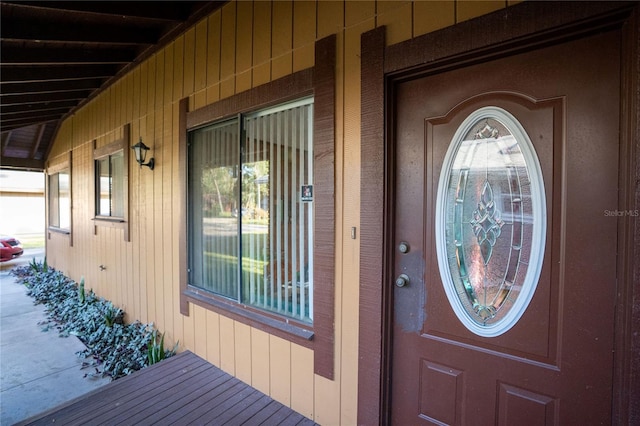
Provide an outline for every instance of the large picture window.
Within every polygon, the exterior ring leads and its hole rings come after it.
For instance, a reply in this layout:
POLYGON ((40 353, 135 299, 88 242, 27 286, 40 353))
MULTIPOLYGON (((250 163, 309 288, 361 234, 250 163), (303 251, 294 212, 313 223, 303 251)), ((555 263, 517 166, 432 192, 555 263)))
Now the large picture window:
POLYGON ((313 319, 313 98, 305 99, 241 116, 194 130, 189 135, 188 168, 188 210, 189 284, 240 303, 308 323, 313 319))
POLYGON ((335 140, 336 35, 331 35, 315 42, 315 65, 196 109, 189 110, 190 98, 181 99, 179 107, 180 142, 179 147, 180 193, 181 215, 186 218, 179 226, 180 313, 188 317, 193 304, 313 350, 314 373, 330 380, 334 379, 335 275, 335 140))

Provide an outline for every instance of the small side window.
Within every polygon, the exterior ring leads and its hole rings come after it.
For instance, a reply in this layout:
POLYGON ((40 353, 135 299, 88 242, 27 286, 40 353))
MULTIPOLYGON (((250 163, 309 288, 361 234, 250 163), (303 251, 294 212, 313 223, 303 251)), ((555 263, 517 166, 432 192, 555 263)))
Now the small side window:
MULTIPOLYGON (((48 231, 53 232, 71 235, 72 227, 72 219, 71 210, 72 202, 71 151, 68 154, 53 161, 47 168, 47 175, 46 179, 47 189, 47 219, 48 231)), ((70 243, 72 246, 72 241, 70 238, 70 243)))
POLYGON ((70 178, 69 169, 65 170, 49 175, 49 226, 65 231, 70 231, 71 225, 71 213, 70 178))
MULTIPOLYGON (((126 124, 123 129, 121 138, 107 144, 98 147, 98 142, 94 141, 93 159, 94 163, 94 225, 99 226, 106 226, 124 229, 124 241, 130 241, 129 230, 129 217, 128 180, 130 141, 130 125, 126 124)), ((98 232, 96 227, 93 232, 98 232)))
POLYGON ((124 156, 122 150, 111 155, 96 160, 95 168, 96 172, 96 216, 124 219, 124 156))

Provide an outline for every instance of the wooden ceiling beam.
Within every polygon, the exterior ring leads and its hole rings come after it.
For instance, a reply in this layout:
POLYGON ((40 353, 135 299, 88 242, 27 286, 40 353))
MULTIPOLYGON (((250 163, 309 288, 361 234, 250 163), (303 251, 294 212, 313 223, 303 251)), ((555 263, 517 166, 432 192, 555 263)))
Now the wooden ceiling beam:
POLYGON ((38 40, 42 42, 87 43, 96 43, 134 45, 142 44, 147 45, 155 44, 163 32, 161 28, 140 28, 135 22, 124 20, 120 26, 98 23, 81 23, 65 22, 64 18, 59 21, 14 18, 14 19, 2 19, 2 39, 15 41, 22 40, 38 40))
POLYGON ((18 82, 41 81, 61 81, 81 79, 108 78, 116 73, 119 67, 112 65, 95 65, 73 66, 49 66, 33 67, 7 66, 1 65, 0 72, 3 82, 18 82))
POLYGON ((35 119, 25 119, 7 120, 3 120, 1 124, 1 131, 13 130, 50 121, 59 120, 62 116, 62 114, 48 115, 43 114, 35 119))
POLYGON ((64 1, 51 1, 47 2, 37 1, 7 1, 6 3, 21 7, 27 7, 36 8, 44 10, 48 9, 63 10, 67 12, 120 16, 124 15, 137 18, 153 20, 182 21, 188 19, 193 10, 212 2, 206 1, 198 1, 192 2, 186 1, 180 2, 182 5, 171 2, 154 2, 151 8, 148 1, 94 2, 64 1))
POLYGON ((85 98, 91 94, 91 90, 68 90, 66 91, 43 93, 36 93, 20 94, 4 95, 0 97, 0 107, 4 105, 15 105, 39 103, 47 103, 53 101, 76 100, 80 100, 85 98))
POLYGON ((27 170, 34 171, 44 171, 45 167, 44 160, 27 159, 23 158, 7 157, 3 155, 0 159, 0 168, 5 169, 27 170))
POLYGON ((4 157, 7 148, 11 140, 12 132, 13 131, 9 131, 7 132, 3 132, 2 135, 2 154, 4 157))
POLYGON ((124 47, 99 48, 59 46, 43 47, 37 47, 39 48, 18 46, 14 43, 1 42, 0 47, 0 62, 4 65, 46 65, 65 64, 69 65, 74 64, 125 64, 134 60, 137 54, 137 49, 124 47))
POLYGON ((95 78, 97 79, 85 79, 64 81, 64 80, 40 82, 10 83, 6 83, 0 84, 0 94, 5 95, 32 93, 48 93, 72 90, 95 90, 99 88, 105 79, 95 78))
POLYGON ((25 105, 9 105, 3 106, 0 110, 0 115, 27 112, 31 112, 42 113, 51 110, 63 108, 68 109, 72 108, 77 105, 77 101, 73 100, 65 100, 63 101, 52 101, 46 104, 42 103, 43 104, 37 103, 25 105))
POLYGON ((36 154, 40 146, 44 132, 46 128, 46 124, 40 124, 39 127, 37 135, 32 145, 29 158, 31 159, 35 158, 35 154, 36 154))
POLYGON ((14 119, 36 119, 40 117, 44 114, 51 115, 56 115, 58 114, 63 115, 69 111, 70 107, 64 107, 62 108, 55 108, 36 110, 28 110, 6 113, 4 111, 0 113, 0 120, 4 121, 14 119))

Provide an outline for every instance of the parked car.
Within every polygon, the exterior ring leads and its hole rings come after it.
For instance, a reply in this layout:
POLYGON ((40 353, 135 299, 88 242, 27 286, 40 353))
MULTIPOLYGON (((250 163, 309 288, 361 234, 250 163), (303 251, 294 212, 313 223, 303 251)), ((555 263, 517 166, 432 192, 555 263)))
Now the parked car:
POLYGON ((20 256, 23 254, 23 249, 20 241, 13 237, 5 236, 0 236, 0 262, 3 262, 11 260, 20 256))

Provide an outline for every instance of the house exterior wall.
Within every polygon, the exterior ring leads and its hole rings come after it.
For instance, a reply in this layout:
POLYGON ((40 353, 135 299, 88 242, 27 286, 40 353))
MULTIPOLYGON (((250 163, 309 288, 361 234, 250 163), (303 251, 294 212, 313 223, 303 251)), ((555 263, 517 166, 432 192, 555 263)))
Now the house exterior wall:
POLYGON ((360 34, 384 25, 389 45, 509 6, 509 1, 275 1, 239 1, 230 3, 204 19, 117 81, 62 124, 47 161, 54 162, 72 152, 72 241, 68 235, 50 232, 47 241, 47 262, 77 281, 84 276, 87 287, 126 310, 129 321, 153 322, 170 343, 179 341, 181 349, 188 349, 320 424, 356 424, 358 377, 358 355, 359 251, 360 204, 360 34), (335 139, 336 188, 335 319, 335 373, 333 381, 314 374, 313 351, 193 304, 188 317, 180 314, 179 253, 181 210, 179 203, 179 101, 188 96, 191 111, 314 65, 314 42, 334 33, 337 37, 335 139), (130 122, 132 144, 141 137, 155 159, 155 169, 141 168, 132 160, 129 167, 130 241, 125 241, 121 227, 97 225, 94 219, 93 150, 121 138, 124 126, 130 122), (352 227, 356 228, 356 239, 352 239, 352 227))

